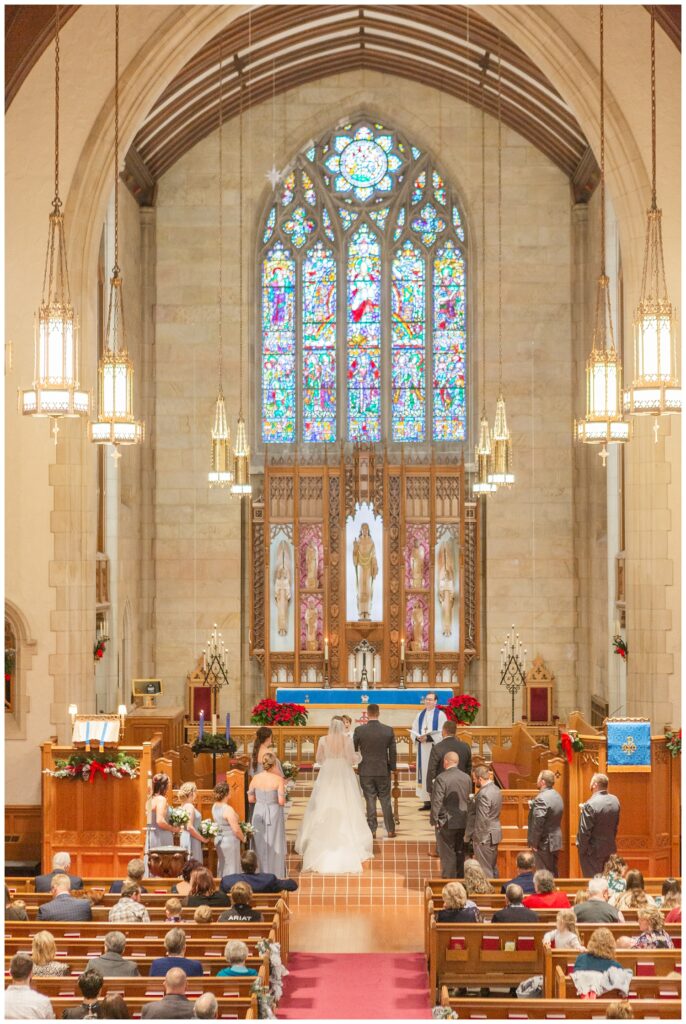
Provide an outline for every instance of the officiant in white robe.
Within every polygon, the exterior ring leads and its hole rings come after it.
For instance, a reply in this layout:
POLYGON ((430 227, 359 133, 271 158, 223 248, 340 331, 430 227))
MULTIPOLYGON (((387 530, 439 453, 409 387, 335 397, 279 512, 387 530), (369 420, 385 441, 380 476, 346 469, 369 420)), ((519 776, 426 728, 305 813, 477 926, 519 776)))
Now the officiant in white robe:
POLYGON ((424 709, 416 716, 410 731, 412 739, 416 745, 416 793, 419 799, 424 802, 424 809, 430 809, 430 795, 426 787, 426 783, 430 756, 433 745, 441 741, 443 724, 447 721, 445 713, 438 708, 437 695, 429 690, 424 699, 424 709))

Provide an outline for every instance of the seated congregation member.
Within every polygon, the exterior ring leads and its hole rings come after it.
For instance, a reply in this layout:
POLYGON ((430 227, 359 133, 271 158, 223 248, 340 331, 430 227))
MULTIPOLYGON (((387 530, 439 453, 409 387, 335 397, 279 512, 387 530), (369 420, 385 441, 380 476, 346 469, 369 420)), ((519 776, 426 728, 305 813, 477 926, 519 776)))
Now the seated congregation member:
POLYGON ((9 970, 11 981, 4 993, 5 1019, 54 1019, 55 1017, 50 1000, 30 987, 33 965, 31 958, 28 954, 20 952, 14 955, 11 960, 9 970))
POLYGON ((624 920, 623 915, 608 902, 610 895, 606 878, 602 876, 598 876, 589 880, 588 887, 589 896, 587 900, 574 906, 575 919, 580 923, 618 923, 624 920))
POLYGON ((473 903, 468 906, 468 897, 464 886, 458 882, 450 882, 444 886, 442 892, 444 907, 435 914, 437 922, 477 923, 482 919, 477 907, 473 903))
POLYGON ((5 921, 29 921, 25 903, 23 900, 13 901, 9 889, 5 884, 5 921))
POLYGON ((253 976, 257 975, 257 970, 246 966, 246 961, 249 954, 249 950, 246 944, 239 940, 229 940, 226 945, 224 951, 225 958, 229 966, 220 970, 217 975, 218 977, 237 976, 253 976))
POLYGON ((227 895, 220 889, 215 888, 215 883, 212 875, 209 870, 203 867, 196 870, 191 877, 190 892, 186 902, 187 907, 196 907, 202 904, 206 904, 211 907, 226 907, 230 904, 227 895))
POLYGON ((141 1017, 145 1019, 193 1019, 193 1004, 185 995, 187 984, 187 976, 183 969, 176 966, 166 971, 164 986, 165 995, 162 999, 144 1004, 142 1008, 141 1017))
POLYGON ((254 893, 277 893, 283 891, 297 891, 298 883, 291 879, 279 879, 273 874, 259 871, 257 856, 253 850, 245 850, 241 856, 241 872, 224 876, 221 880, 221 887, 224 892, 228 893, 237 882, 244 882, 250 885, 251 889, 254 893))
POLYGON ((674 923, 681 923, 681 906, 676 906, 669 910, 665 918, 665 923, 669 924, 674 923))
POLYGON ((206 904, 201 904, 194 909, 193 922, 197 924, 209 924, 212 920, 212 908, 206 904))
POLYGON ((501 887, 501 891, 504 895, 509 884, 514 884, 521 887, 525 896, 534 893, 534 858, 533 853, 529 851, 517 853, 516 863, 519 873, 510 883, 504 883, 501 887))
POLYGON ((609 1002, 605 1019, 634 1019, 633 1009, 629 1000, 617 1000, 609 1002))
POLYGON ((493 888, 485 874, 483 868, 476 859, 465 859, 464 866, 464 886, 469 896, 480 894, 490 894, 494 892, 493 888))
POLYGON ((218 918, 218 922, 235 921, 261 921, 263 918, 261 912, 252 909, 252 905, 253 894, 249 885, 243 882, 239 882, 234 885, 231 890, 231 905, 230 909, 223 911, 218 918))
POLYGON ((624 891, 626 887, 625 877, 628 870, 628 864, 624 859, 615 853, 610 856, 604 865, 603 874, 606 877, 611 896, 618 894, 624 891))
POLYGON ((63 976, 70 973, 70 968, 67 963, 56 959, 56 945, 53 935, 48 931, 39 931, 33 936, 31 957, 34 965, 33 977, 50 977, 63 976))
POLYGON ((622 965, 615 959, 616 953, 616 946, 613 934, 606 928, 598 928, 592 933, 588 942, 586 952, 581 953, 576 959, 574 965, 574 971, 589 971, 604 972, 611 967, 616 967, 621 969, 622 965))
POLYGON ((535 912, 523 904, 523 900, 524 894, 521 887, 511 882, 506 889, 507 905, 503 908, 498 910, 493 914, 491 919, 492 923, 505 923, 536 922, 540 919, 535 912))
POLYGON ((552 948, 563 950, 567 949, 580 951, 584 948, 579 938, 575 913, 573 909, 561 909, 556 916, 556 928, 545 933, 543 937, 543 945, 552 948))
POLYGON ((126 1003, 123 997, 120 993, 115 993, 104 998, 101 1004, 101 1011, 102 1019, 130 1019, 130 1014, 126 1003))
POLYGON ((194 859, 188 859, 181 872, 181 880, 171 887, 170 893, 184 897, 188 896, 190 892, 190 881, 193 874, 196 870, 204 867, 203 863, 194 859))
POLYGON ((62 1015, 63 1019, 83 1019, 87 1017, 102 1017, 102 1006, 98 998, 104 982, 103 976, 98 972, 87 968, 78 978, 77 985, 83 998, 82 1003, 78 1006, 65 1009, 62 1015))
POLYGON ((121 890, 121 899, 109 910, 108 919, 110 923, 135 923, 139 922, 148 923, 150 919, 148 911, 141 901, 141 889, 137 883, 126 883, 121 890))
POLYGON ((658 908, 645 906, 638 911, 639 935, 631 937, 625 936, 620 937, 617 941, 618 948, 633 949, 673 949, 674 945, 671 936, 665 931, 663 914, 658 908))
POLYGON ((681 885, 679 880, 672 878, 668 878, 663 882, 661 896, 655 901, 664 915, 670 910, 681 905, 681 885))
POLYGON ((145 864, 143 860, 139 858, 133 858, 128 862, 127 869, 127 878, 124 880, 114 881, 110 887, 109 892, 116 894, 121 893, 123 886, 128 883, 132 883, 138 885, 142 893, 146 894, 147 890, 141 884, 142 880, 145 876, 145 864))
POLYGON ((70 893, 71 887, 70 877, 65 874, 55 874, 52 878, 51 886, 52 900, 38 907, 37 920, 66 921, 92 921, 91 904, 90 899, 73 897, 70 893))
POLYGON ((219 1014, 219 1009, 216 997, 212 992, 206 992, 197 998, 194 1005, 194 1015, 195 1019, 217 1019, 219 1014))
POLYGON ((52 871, 46 874, 36 876, 35 881, 35 893, 46 893, 51 892, 53 876, 65 874, 69 876, 72 890, 76 890, 83 889, 84 885, 82 877, 69 875, 69 871, 71 864, 71 859, 69 853, 65 852, 58 852, 53 855, 52 862, 52 871))
POLYGON ((535 871, 534 878, 534 884, 535 892, 524 897, 523 904, 531 909, 548 908, 570 908, 570 903, 566 893, 556 890, 553 873, 545 869, 535 871))
POLYGON ((200 977, 203 973, 203 966, 201 961, 185 957, 186 941, 186 935, 182 928, 175 927, 166 933, 164 940, 166 955, 153 960, 150 967, 149 976, 156 977, 166 975, 173 968, 179 968, 189 977, 200 977))
POLYGON ((97 970, 104 978, 123 977, 140 977, 139 970, 135 961, 125 959, 123 955, 125 951, 127 938, 124 933, 115 930, 107 933, 104 938, 104 951, 100 956, 89 959, 85 970, 97 970))
POLYGON ((572 902, 575 907, 589 900, 589 891, 586 887, 585 889, 580 889, 575 892, 572 902))
POLYGON ((173 923, 178 923, 182 921, 182 902, 176 897, 170 897, 165 904, 165 921, 173 923))
POLYGON ((655 905, 655 901, 652 896, 645 892, 644 878, 642 872, 636 869, 632 869, 627 872, 625 880, 626 884, 625 891, 613 897, 610 902, 619 910, 632 909, 637 909, 642 906, 655 905))

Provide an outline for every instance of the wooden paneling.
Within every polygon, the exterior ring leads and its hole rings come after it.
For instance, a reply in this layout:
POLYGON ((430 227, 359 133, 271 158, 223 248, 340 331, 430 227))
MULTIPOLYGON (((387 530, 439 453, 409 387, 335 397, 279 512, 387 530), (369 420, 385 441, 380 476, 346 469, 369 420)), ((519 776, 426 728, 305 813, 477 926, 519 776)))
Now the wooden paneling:
POLYGON ((160 707, 151 709, 141 708, 136 708, 129 713, 126 719, 123 741, 124 744, 138 746, 150 741, 155 734, 161 734, 161 743, 163 751, 176 750, 184 741, 184 709, 176 707, 160 707))
POLYGON ((5 863, 13 861, 32 863, 40 862, 41 852, 42 826, 41 809, 40 805, 5 805, 5 863))

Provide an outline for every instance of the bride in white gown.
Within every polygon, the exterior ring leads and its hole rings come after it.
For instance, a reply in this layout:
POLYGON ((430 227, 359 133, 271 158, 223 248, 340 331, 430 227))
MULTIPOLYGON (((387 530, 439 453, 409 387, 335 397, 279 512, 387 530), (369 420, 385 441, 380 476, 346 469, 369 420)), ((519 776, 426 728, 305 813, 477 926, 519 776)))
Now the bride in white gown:
POLYGON ((360 787, 352 767, 359 762, 360 756, 355 753, 352 738, 346 734, 341 719, 333 718, 327 735, 319 740, 316 759, 320 769, 296 839, 295 850, 302 855, 302 871, 313 871, 324 874, 357 873, 362 872, 362 863, 373 856, 373 838, 365 817, 360 787))

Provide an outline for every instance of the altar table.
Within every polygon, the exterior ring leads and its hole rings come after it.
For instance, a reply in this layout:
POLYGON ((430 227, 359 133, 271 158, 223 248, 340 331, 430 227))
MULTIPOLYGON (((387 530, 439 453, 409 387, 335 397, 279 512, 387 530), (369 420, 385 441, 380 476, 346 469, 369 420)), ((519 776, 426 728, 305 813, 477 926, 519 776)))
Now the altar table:
POLYGON ((376 703, 381 705, 420 707, 427 692, 436 693, 440 705, 446 704, 453 697, 453 690, 449 688, 433 688, 428 686, 408 689, 390 688, 382 688, 362 690, 351 688, 332 688, 326 689, 314 687, 284 688, 279 687, 276 691, 276 701, 303 705, 350 706, 359 706, 366 703, 376 703))

